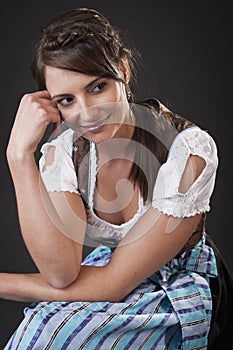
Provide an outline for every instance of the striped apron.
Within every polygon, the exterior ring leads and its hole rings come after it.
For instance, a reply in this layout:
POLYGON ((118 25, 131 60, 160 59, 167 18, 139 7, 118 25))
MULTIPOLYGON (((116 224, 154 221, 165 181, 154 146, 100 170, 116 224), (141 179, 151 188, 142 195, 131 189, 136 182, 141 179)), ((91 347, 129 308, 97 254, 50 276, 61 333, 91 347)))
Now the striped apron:
MULTIPOLYGON (((32 304, 24 310, 25 317, 3 350, 29 350, 33 349, 44 350, 77 350, 81 349, 90 350, 124 350, 128 349, 133 350, 162 350, 166 349, 175 350, 207 349, 208 335, 210 326, 212 305, 211 296, 208 280, 217 276, 216 260, 212 248, 206 245, 204 235, 195 247, 183 253, 178 257, 172 260, 149 278, 144 281, 120 302, 41 302, 32 304)), ((83 261, 84 265, 102 266, 108 263, 112 253, 111 249, 103 245, 93 250, 83 261)))

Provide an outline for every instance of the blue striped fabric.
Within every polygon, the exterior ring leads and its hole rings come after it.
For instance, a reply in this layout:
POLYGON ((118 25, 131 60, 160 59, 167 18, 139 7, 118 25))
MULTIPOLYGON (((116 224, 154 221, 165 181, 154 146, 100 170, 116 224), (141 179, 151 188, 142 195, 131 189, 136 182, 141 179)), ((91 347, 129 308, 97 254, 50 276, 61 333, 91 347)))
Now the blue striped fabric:
MULTIPOLYGON (((217 275, 215 256, 211 248, 205 245, 205 237, 203 237, 197 246, 170 262, 149 278, 142 282, 139 286, 120 302, 113 303, 107 302, 41 302, 31 305, 25 309, 25 317, 3 350, 29 350, 33 349, 70 350, 82 349, 87 350, 136 350, 169 349, 176 350, 207 349, 207 338, 210 325, 212 305, 208 279, 217 275)), ((105 265, 111 257, 111 250, 104 246, 97 248, 87 256, 82 264, 101 266, 105 265)))

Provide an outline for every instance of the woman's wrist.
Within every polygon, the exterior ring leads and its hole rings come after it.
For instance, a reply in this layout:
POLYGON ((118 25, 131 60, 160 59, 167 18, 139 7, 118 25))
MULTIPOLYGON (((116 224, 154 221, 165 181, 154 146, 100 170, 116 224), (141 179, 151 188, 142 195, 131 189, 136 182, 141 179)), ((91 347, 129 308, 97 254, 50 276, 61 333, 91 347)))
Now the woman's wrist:
POLYGON ((22 150, 18 148, 14 148, 8 147, 6 153, 8 163, 10 166, 15 164, 16 163, 22 163, 36 159, 34 157, 34 152, 32 151, 26 150, 22 150))
POLYGON ((15 179, 15 175, 21 176, 19 175, 28 176, 29 174, 29 170, 34 168, 35 166, 37 167, 36 163, 35 158, 34 152, 29 152, 27 151, 21 152, 18 150, 13 150, 7 149, 6 155, 9 168, 12 175, 15 179))

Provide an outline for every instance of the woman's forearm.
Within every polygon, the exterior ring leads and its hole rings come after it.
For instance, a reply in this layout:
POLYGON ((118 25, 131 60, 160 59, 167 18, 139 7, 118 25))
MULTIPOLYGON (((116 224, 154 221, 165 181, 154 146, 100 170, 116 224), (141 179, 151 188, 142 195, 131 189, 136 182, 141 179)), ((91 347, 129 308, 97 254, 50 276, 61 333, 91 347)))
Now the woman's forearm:
POLYGON ((63 300, 70 301, 108 301, 113 302, 121 300, 146 278, 156 271, 176 255, 180 250, 189 236, 193 231, 200 219, 199 215, 185 219, 178 223, 174 218, 174 232, 166 234, 166 228, 169 223, 170 217, 164 214, 156 216, 157 210, 151 207, 146 213, 132 232, 134 239, 116 248, 108 264, 102 267, 92 266, 81 266, 80 271, 76 280, 65 288, 55 288, 48 284, 41 274, 0 274, 0 297, 7 299, 25 301, 36 301, 40 300, 55 301, 63 300), (144 225, 149 226, 148 231, 141 236, 144 225), (154 226, 151 222, 155 222, 154 226))
POLYGON ((82 265, 78 278, 71 284, 65 288, 60 289, 50 286, 40 273, 30 274, 18 274, 0 273, 0 298, 10 300, 29 302, 40 301, 112 301, 112 302, 120 300, 122 297, 116 288, 115 282, 119 284, 119 281, 114 281, 114 276, 110 275, 107 267, 83 266, 82 265))
MULTIPOLYGON (((80 267, 82 255, 82 242, 76 243, 66 237, 57 227, 54 223, 53 218, 56 218, 56 222, 59 223, 59 228, 65 227, 63 223, 60 219, 41 181, 38 169, 33 155, 28 155, 23 158, 13 157, 8 157, 9 164, 15 188, 20 225, 23 237, 27 247, 33 259, 39 270, 48 281, 53 285, 57 287, 63 286, 70 283, 76 279, 80 267)), ((81 227, 81 236, 84 236, 84 227, 81 227)))

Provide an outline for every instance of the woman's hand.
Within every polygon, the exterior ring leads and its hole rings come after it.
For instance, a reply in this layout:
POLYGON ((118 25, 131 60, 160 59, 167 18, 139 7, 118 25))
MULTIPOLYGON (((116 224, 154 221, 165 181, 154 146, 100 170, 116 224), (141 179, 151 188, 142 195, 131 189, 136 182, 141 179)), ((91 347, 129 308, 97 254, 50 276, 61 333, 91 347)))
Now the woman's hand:
POLYGON ((49 195, 42 180, 35 160, 34 153, 46 130, 47 126, 51 123, 60 124, 60 115, 55 103, 51 101, 50 94, 46 91, 41 91, 30 94, 26 94, 21 100, 9 140, 7 151, 8 162, 14 185, 17 202, 18 216, 22 235, 27 248, 35 264, 46 282, 50 285, 57 288, 63 288, 75 281, 79 273, 81 265, 83 243, 86 227, 86 220, 85 209, 81 198, 77 193, 61 192, 49 195), (78 231, 78 242, 71 240, 70 235, 74 235, 75 229, 78 231))
POLYGON ((49 93, 45 90, 27 94, 23 96, 20 103, 11 133, 7 149, 8 160, 13 158, 22 158, 28 154, 34 154, 40 141, 45 133, 47 126, 51 123, 60 124, 60 118, 59 111, 56 105, 51 99, 49 93))

